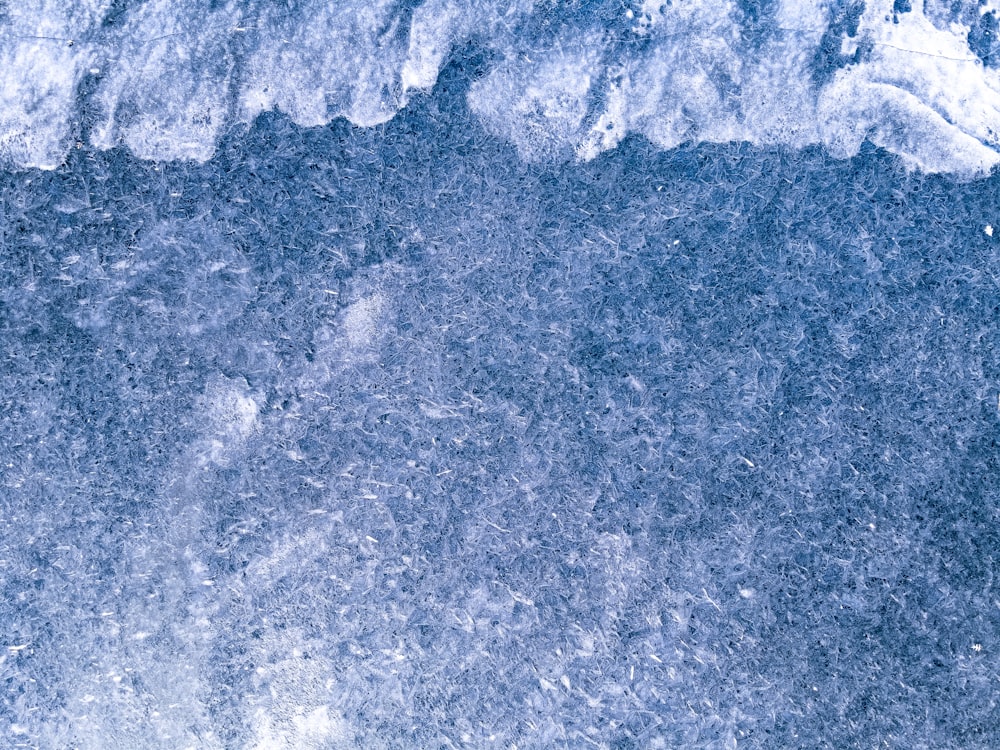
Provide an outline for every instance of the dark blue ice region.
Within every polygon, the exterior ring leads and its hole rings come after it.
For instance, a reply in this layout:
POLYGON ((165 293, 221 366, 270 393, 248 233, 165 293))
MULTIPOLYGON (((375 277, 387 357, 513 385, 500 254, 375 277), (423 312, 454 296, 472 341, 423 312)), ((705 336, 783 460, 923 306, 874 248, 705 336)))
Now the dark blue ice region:
POLYGON ((465 91, 475 70, 448 67, 435 90, 380 127, 301 129, 274 113, 227 137, 207 164, 150 163, 116 151, 74 150, 64 168, 0 175, 0 634, 0 744, 7 748, 122 748, 994 748, 1000 732, 1000 590, 996 574, 1000 535, 1000 247, 997 176, 971 183, 906 171, 895 158, 866 145, 855 159, 835 161, 818 148, 795 151, 705 145, 662 152, 636 136, 586 164, 527 164, 465 112, 465 91))

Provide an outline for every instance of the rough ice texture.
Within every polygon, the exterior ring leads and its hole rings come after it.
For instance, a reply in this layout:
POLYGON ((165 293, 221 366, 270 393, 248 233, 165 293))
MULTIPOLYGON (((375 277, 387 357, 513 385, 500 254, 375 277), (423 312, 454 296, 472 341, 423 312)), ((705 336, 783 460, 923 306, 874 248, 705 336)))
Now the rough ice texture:
MULTIPOLYGON (((73 150, 63 167, 0 176, 0 735, 3 746, 51 750, 389 748, 994 748, 1000 729, 996 684, 1000 663, 999 300, 998 178, 964 184, 907 170, 900 160, 870 146, 843 162, 822 151, 709 144, 666 152, 636 136, 585 164, 530 164, 464 114, 469 83, 475 99, 513 64, 465 58, 384 127, 301 129, 284 116, 266 113, 204 163, 149 164, 122 150, 73 150)), ((580 60, 548 56, 537 63, 573 70, 580 60)))
POLYGON ((17 166, 57 167, 76 141, 107 149, 123 143, 139 158, 207 161, 230 126, 250 123, 261 113, 279 109, 302 126, 323 125, 340 116, 365 127, 387 122, 419 91, 432 87, 445 60, 471 45, 489 55, 488 73, 470 91, 469 104, 491 131, 514 143, 523 159, 591 159, 637 132, 664 149, 692 142, 737 142, 794 147, 822 144, 838 157, 856 155, 865 140, 901 156, 910 167, 969 176, 987 173, 1000 159, 1000 60, 997 9, 982 0, 710 0, 613 0, 554 2, 547 0, 375 0, 276 2, 263 0, 20 0, 0 4, 0 159, 17 166))

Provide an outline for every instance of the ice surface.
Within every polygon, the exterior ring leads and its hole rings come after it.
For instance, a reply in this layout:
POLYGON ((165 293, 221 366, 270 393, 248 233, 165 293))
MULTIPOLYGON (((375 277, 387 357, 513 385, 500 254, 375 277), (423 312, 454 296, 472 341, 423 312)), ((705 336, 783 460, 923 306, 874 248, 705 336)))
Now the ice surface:
POLYGON ((362 127, 391 120, 414 94, 432 87, 445 60, 474 46, 490 56, 487 74, 470 90, 469 104, 492 132, 510 140, 525 159, 591 159, 636 132, 668 150, 686 142, 735 142, 796 147, 822 143, 841 158, 856 154, 865 139, 899 155, 913 168, 971 176, 988 172, 1000 158, 1000 62, 997 9, 976 0, 909 2, 890 0, 726 0, 722 2, 618 1, 560 4, 530 0, 458 0, 271 3, 253 0, 219 2, 96 0, 30 0, 11 4, 0 17, 0 61, 5 72, 0 95, 0 159, 13 166, 57 167, 76 142, 107 150, 123 143, 139 158, 207 161, 223 134, 269 111, 281 110, 302 126, 319 126, 341 116, 362 127))
POLYGON ((991 748, 1000 732, 996 687, 1000 641, 1000 451, 999 177, 966 180, 994 151, 984 124, 995 70, 983 30, 972 62, 958 42, 992 9, 943 3, 895 9, 743 2, 726 7, 590 4, 571 13, 553 4, 277 5, 221 2, 188 15, 147 3, 4 5, 4 54, 45 54, 60 67, 4 77, 4 120, 21 129, 14 161, 46 168, 0 171, 0 747, 99 750, 422 748, 991 748), (25 35, 87 30, 70 49, 25 35))
POLYGON ((266 119, 204 166, 150 166, 121 154, 83 154, 58 171, 4 177, 3 327, 5 340, 3 443, 4 726, 12 746, 58 748, 511 747, 742 747, 870 745, 988 748, 999 718, 991 704, 999 600, 995 592, 997 379, 996 244, 981 228, 995 219, 995 181, 966 185, 907 176, 901 165, 871 151, 848 162, 726 147, 659 155, 633 139, 587 165, 535 171, 453 113, 462 100, 442 93, 377 133, 340 126, 306 135, 281 118, 266 119), (385 171, 403 149, 413 156, 408 168, 385 171))

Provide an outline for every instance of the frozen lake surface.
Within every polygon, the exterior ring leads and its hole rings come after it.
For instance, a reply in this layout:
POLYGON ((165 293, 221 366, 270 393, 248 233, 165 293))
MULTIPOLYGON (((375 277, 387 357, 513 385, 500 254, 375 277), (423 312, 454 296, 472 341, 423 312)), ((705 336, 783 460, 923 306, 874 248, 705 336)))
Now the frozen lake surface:
POLYGON ((999 42, 990 3, 900 2, 567 3, 431 0, 424 3, 34 1, 0 5, 0 747, 52 750, 341 750, 349 748, 920 748, 993 749, 1000 734, 1000 289, 999 42))

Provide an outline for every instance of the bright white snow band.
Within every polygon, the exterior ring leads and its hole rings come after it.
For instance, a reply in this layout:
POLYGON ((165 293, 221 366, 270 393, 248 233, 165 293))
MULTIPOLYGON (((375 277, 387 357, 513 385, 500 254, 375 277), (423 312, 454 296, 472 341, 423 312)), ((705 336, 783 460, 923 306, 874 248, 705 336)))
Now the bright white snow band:
POLYGON ((260 0, 219 2, 214 10, 195 0, 70 0, 0 0, 0 160, 5 166, 55 168, 78 139, 102 150, 124 144, 141 159, 209 159, 224 128, 277 108, 302 126, 317 126, 341 116, 362 127, 384 122, 405 106, 412 91, 431 88, 451 51, 471 40, 493 54, 490 71, 471 88, 469 105, 491 131, 512 141, 525 159, 591 158, 619 143, 629 133, 640 133, 664 149, 691 141, 741 142, 797 148, 820 143, 839 156, 852 156, 866 139, 901 156, 911 167, 971 176, 987 172, 1000 158, 1000 75, 991 52, 997 25, 993 3, 907 0, 743 0, 717 1, 651 0, 608 3, 604 10, 562 11, 556 3, 527 0, 429 0, 418 5, 377 0, 338 2, 303 0, 292 13, 260 0))

